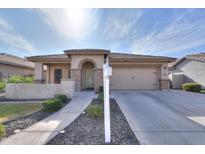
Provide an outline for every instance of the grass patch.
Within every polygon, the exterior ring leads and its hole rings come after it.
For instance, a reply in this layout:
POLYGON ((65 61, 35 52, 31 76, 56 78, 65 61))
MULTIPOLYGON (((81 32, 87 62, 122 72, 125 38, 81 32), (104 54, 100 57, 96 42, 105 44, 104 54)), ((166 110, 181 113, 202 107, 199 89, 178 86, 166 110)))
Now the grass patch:
POLYGON ((42 109, 42 104, 35 103, 25 104, 27 103, 23 103, 19 104, 0 104, 0 122, 3 122, 13 118, 25 115, 38 111, 42 109))
POLYGON ((6 129, 4 125, 0 123, 0 137, 3 137, 6 133, 6 129))

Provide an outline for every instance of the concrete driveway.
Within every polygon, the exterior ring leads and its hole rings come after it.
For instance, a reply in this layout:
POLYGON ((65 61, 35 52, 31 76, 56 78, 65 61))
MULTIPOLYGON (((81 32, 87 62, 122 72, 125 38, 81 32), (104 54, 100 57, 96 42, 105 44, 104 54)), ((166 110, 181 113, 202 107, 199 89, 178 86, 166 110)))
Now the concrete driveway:
POLYGON ((113 91, 112 95, 116 100, 135 134, 141 144, 205 144, 205 94, 200 94, 188 92, 169 90, 171 91, 113 91))

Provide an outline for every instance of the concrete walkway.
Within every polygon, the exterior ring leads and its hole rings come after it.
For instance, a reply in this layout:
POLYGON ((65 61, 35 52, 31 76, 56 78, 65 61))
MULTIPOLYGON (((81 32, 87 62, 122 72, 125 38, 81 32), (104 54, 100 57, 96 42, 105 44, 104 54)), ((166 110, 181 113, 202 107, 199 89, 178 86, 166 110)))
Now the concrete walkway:
POLYGON ((154 144, 177 145, 181 144, 184 145, 205 144, 205 95, 196 93, 179 91, 175 91, 169 90, 171 91, 113 91, 112 94, 116 100, 125 116, 133 131, 137 138, 141 144, 154 144))
POLYGON ((86 108, 91 102, 95 95, 94 92, 90 92, 86 91, 87 92, 76 92, 75 96, 72 98, 71 102, 62 109, 43 120, 23 130, 18 133, 11 136, 0 142, 1 145, 41 145, 45 144, 54 137, 62 130, 66 127, 78 117, 86 108))

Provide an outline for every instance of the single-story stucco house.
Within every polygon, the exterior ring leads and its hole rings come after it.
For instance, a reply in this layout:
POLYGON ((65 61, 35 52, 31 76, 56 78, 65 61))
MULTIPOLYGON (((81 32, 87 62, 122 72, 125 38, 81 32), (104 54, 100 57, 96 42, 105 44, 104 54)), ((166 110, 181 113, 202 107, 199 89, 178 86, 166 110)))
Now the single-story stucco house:
POLYGON ((63 54, 47 55, 27 57, 28 60, 35 63, 35 81, 38 83, 42 83, 43 71, 43 66, 46 65, 47 67, 47 72, 46 79, 45 83, 59 83, 63 80, 67 79, 75 81, 75 90, 77 91, 87 89, 93 89, 97 92, 103 84, 103 66, 108 56, 109 64, 112 68, 112 75, 110 78, 110 88, 113 89, 169 89, 168 67, 168 63, 175 61, 175 58, 159 56, 143 55, 128 54, 120 53, 113 53, 109 50, 97 49, 72 49, 70 50, 65 50, 63 54))
POLYGON ((170 66, 169 71, 170 69, 170 79, 172 82, 172 88, 176 89, 180 89, 183 83, 191 82, 195 82, 201 84, 202 88, 205 89, 205 53, 202 53, 198 54, 188 55, 178 60, 170 66))
POLYGON ((23 76, 34 75, 34 63, 32 62, 30 62, 24 58, 22 58, 12 55, 5 53, 0 53, 0 79, 4 79, 9 77, 13 75, 18 75, 23 76))

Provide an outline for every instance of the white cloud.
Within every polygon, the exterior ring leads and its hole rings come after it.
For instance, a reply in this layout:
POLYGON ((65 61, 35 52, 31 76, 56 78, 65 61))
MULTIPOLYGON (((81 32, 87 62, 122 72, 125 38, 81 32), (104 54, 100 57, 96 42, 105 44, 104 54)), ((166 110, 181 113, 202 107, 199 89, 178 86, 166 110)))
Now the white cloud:
POLYGON ((0 42, 2 42, 9 46, 13 48, 21 49, 22 50, 27 51, 32 54, 33 54, 37 51, 38 51, 37 49, 33 47, 33 45, 20 35, 15 32, 13 27, 7 22, 2 18, 0 18, 0 42))
POLYGON ((85 38, 85 36, 89 35, 92 31, 97 26, 98 22, 95 15, 96 15, 97 11, 98 10, 86 9, 82 9, 71 8, 67 9, 37 9, 45 23, 47 23, 50 27, 56 31, 61 35, 72 40, 85 38))
POLYGON ((152 31, 147 35, 138 39, 136 36, 136 40, 133 41, 130 48, 134 53, 143 54, 165 54, 174 52, 179 51, 181 51, 200 46, 201 45, 205 44, 205 28, 204 23, 205 25, 205 19, 203 18, 197 19, 197 16, 201 16, 199 12, 195 12, 192 10, 188 10, 190 11, 186 11, 182 14, 174 17, 172 21, 163 30, 159 32, 152 31))
POLYGON ((7 23, 4 19, 0 18, 0 29, 13 30, 13 27, 7 23))
POLYGON ((129 10, 129 9, 125 11, 126 10, 122 10, 116 9, 118 10, 115 10, 110 14, 109 15, 105 25, 105 28, 103 32, 103 36, 106 40, 111 41, 118 41, 122 39, 125 39, 125 37, 129 37, 130 33, 132 33, 134 28, 136 25, 138 20, 141 16, 142 14, 142 10, 135 9, 134 11, 133 9, 129 10))

